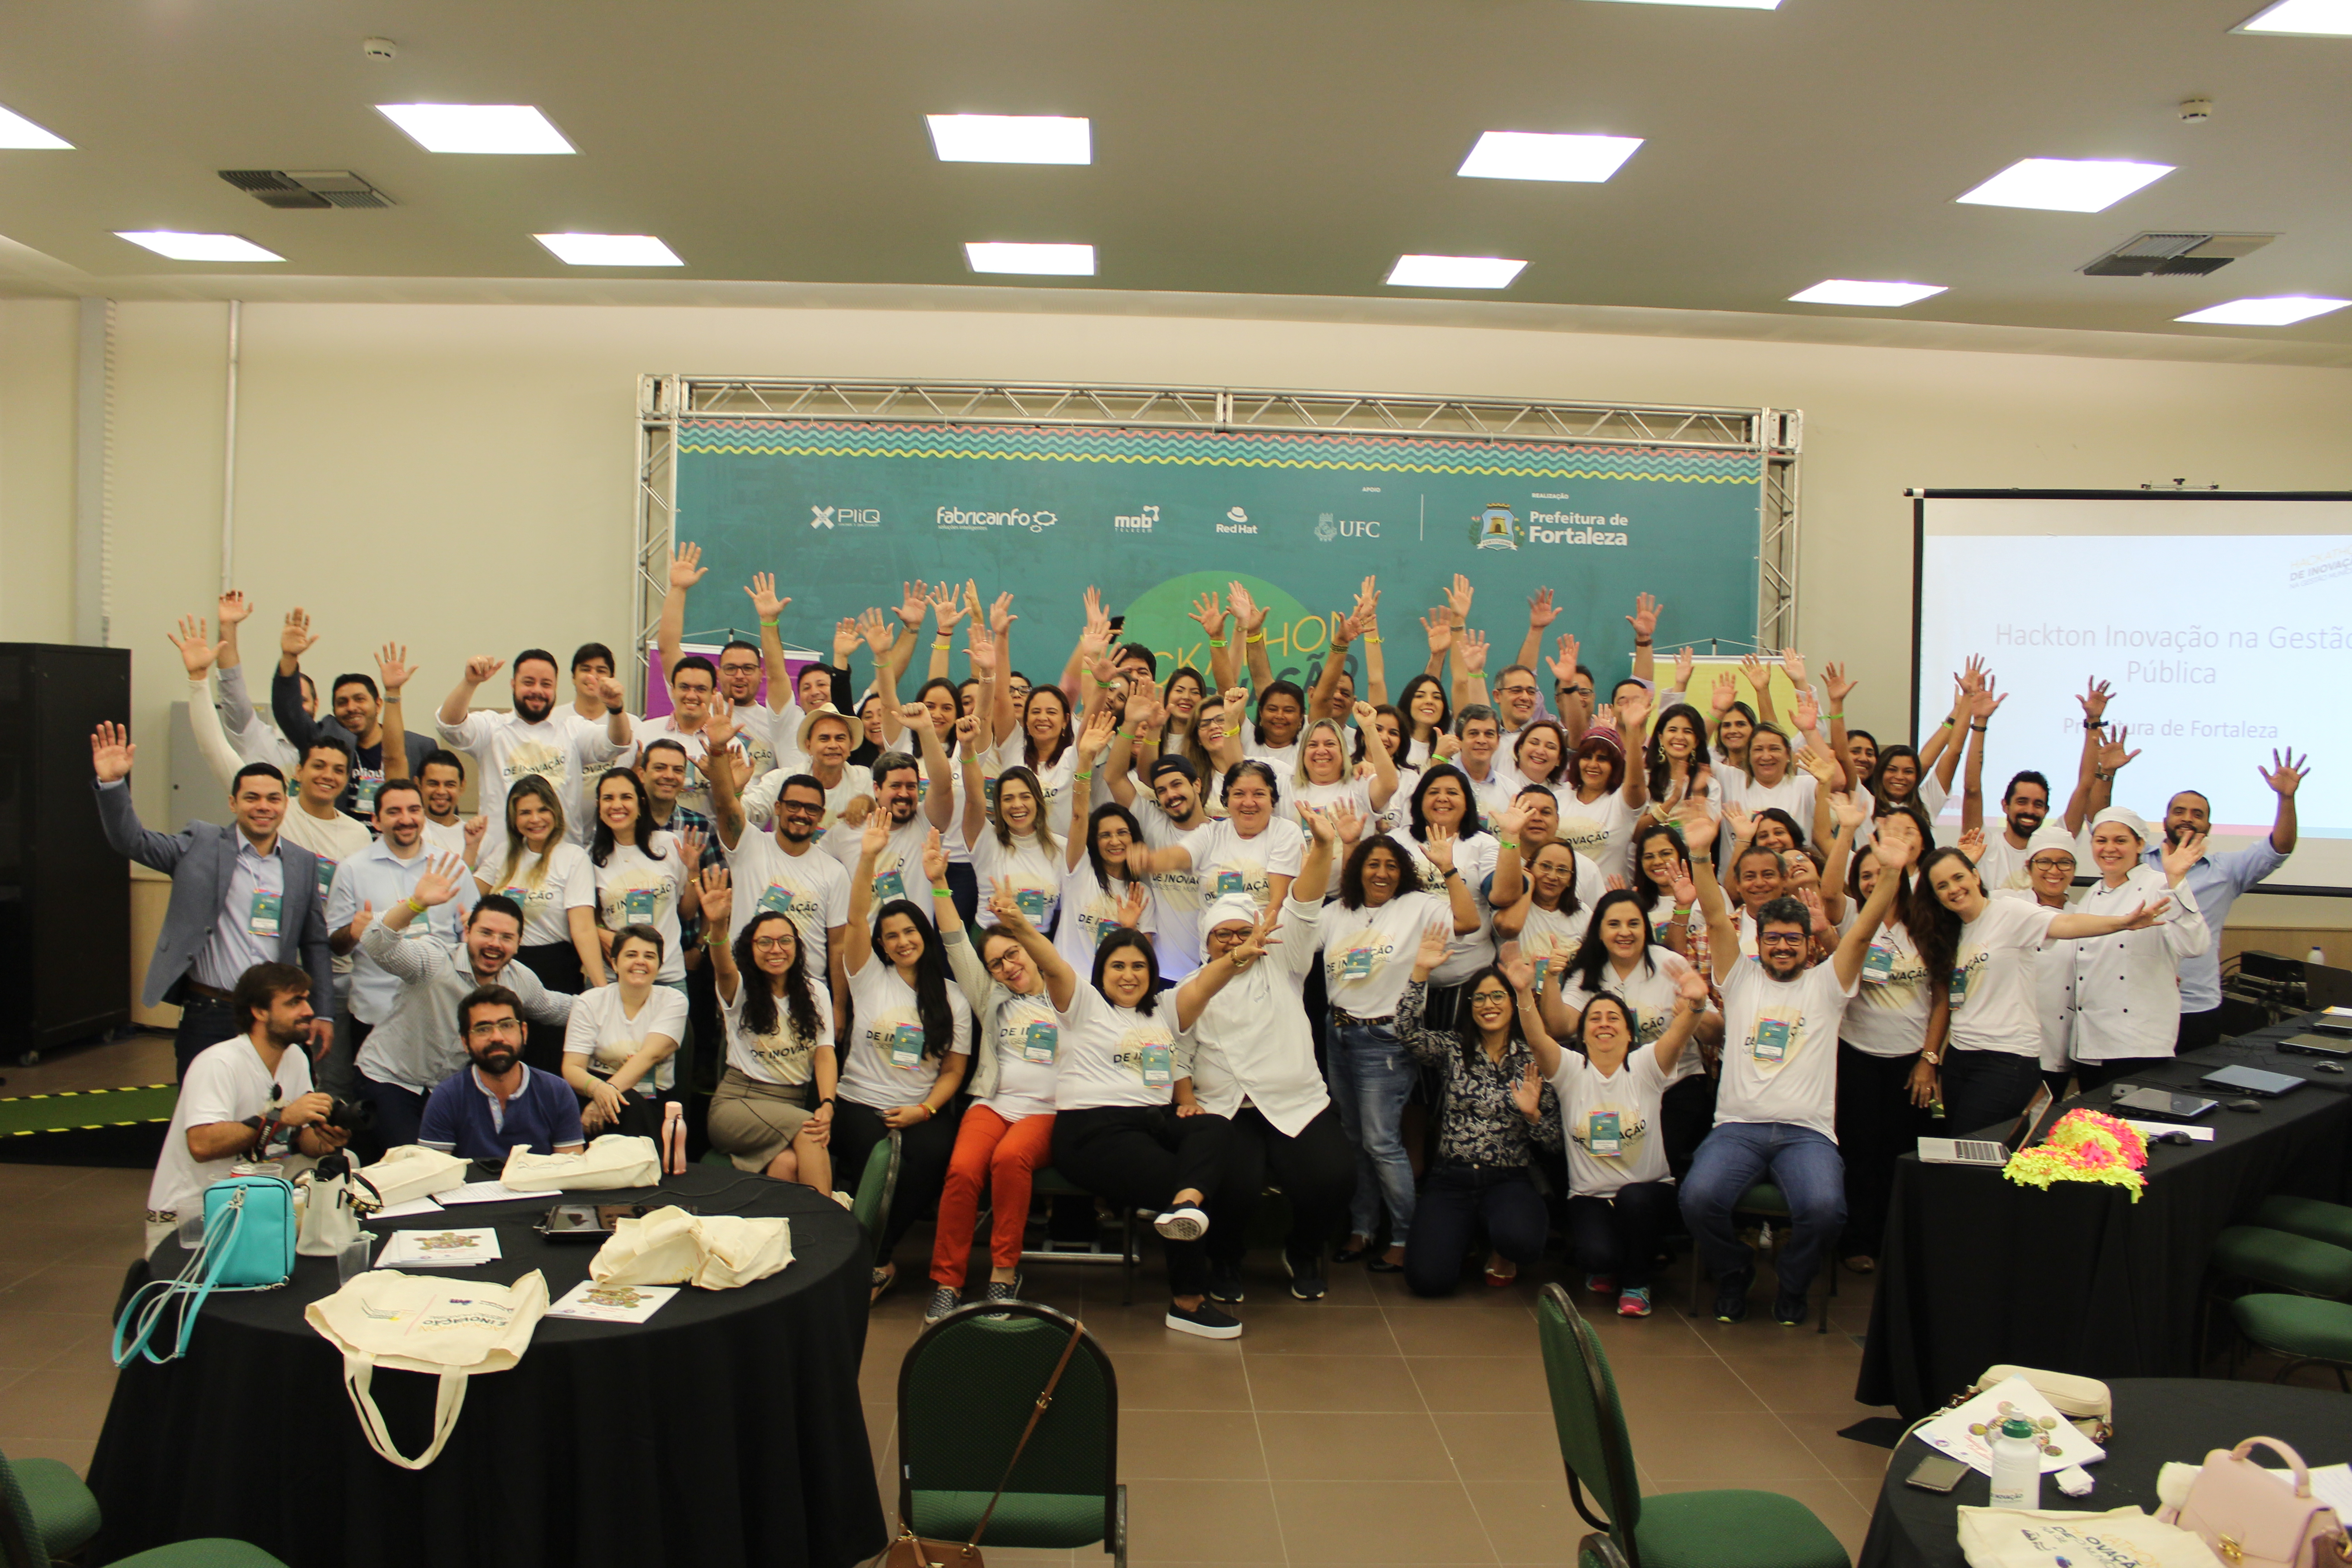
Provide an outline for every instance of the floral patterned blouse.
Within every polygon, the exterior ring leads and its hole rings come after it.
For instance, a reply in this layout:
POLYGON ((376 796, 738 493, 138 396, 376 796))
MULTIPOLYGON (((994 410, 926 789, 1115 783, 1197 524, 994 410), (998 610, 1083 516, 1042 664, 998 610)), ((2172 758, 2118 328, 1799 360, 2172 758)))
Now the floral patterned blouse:
POLYGON ((1492 1167, 1525 1166, 1531 1162, 1530 1142, 1550 1151, 1564 1147, 1558 1099, 1548 1082, 1541 1092, 1541 1117, 1531 1124, 1512 1099, 1514 1087, 1523 1079, 1533 1055, 1526 1041, 1513 1038, 1499 1063, 1475 1048, 1468 1062, 1456 1032, 1429 1029, 1423 1023, 1427 994, 1425 982, 1412 982, 1407 986, 1395 1018, 1399 1038, 1419 1061, 1438 1070, 1444 1092, 1437 1155, 1441 1161, 1492 1167))

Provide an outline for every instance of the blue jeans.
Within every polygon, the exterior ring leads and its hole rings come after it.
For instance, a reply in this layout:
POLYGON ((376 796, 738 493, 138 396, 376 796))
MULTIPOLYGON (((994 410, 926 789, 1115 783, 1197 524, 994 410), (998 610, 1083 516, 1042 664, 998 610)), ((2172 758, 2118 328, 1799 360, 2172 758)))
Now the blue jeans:
POLYGON ((1747 1279, 1752 1271, 1753 1251, 1738 1238, 1732 1223, 1734 1209, 1749 1187, 1767 1177, 1783 1192, 1793 1216, 1791 1239, 1778 1261, 1779 1290, 1782 1300, 1801 1299, 1845 1222, 1843 1165, 1835 1142, 1817 1131, 1787 1123, 1719 1123, 1701 1144, 1681 1185, 1680 1207, 1708 1272, 1720 1281, 1747 1279))
POLYGON ((1389 1214, 1391 1244, 1402 1245, 1411 1229, 1416 1203, 1413 1173, 1401 1138, 1402 1110, 1419 1076, 1418 1065, 1388 1023, 1348 1023, 1334 1016, 1330 1022, 1326 1069, 1328 1092, 1339 1111, 1341 1128, 1357 1150, 1357 1174, 1350 1211, 1350 1233, 1377 1240, 1380 1207, 1384 1204, 1389 1214))

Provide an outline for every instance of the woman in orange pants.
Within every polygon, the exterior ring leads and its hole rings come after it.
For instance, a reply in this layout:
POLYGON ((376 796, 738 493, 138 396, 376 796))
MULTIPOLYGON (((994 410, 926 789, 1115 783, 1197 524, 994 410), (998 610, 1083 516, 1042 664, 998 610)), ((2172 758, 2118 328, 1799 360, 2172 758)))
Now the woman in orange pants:
POLYGON ((961 1306, 981 1193, 988 1190, 992 1209, 990 1302, 1017 1298, 1020 1285, 1019 1262, 1035 1169, 1049 1163, 1059 1042, 1056 1016, 1036 963, 1004 928, 1026 919, 1010 895, 992 900, 990 914, 999 922, 979 931, 977 953, 969 931, 941 924, 940 934, 952 972, 972 1006, 974 1020, 973 1100, 962 1117, 941 1196, 930 1272, 935 1288, 925 1312, 927 1322, 942 1318, 961 1306))

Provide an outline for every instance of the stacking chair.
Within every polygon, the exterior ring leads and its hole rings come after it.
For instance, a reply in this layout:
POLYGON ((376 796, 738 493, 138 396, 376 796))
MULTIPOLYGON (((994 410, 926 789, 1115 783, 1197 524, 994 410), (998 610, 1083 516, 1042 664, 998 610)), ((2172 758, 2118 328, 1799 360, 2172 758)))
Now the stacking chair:
POLYGON ((1111 1360, 1091 1335, 1083 1336, 1008 1479, 1007 1466, 1043 1391, 1079 1324, 1068 1315, 1034 1302, 998 1301, 965 1305, 922 1331, 902 1360, 898 1387, 899 1519, 903 1528, 935 1542, 969 1541, 1001 1482, 1005 1488, 980 1542, 981 1547, 1059 1552, 1100 1542, 1117 1568, 1126 1565, 1126 1489, 1117 1477, 1118 1393, 1111 1360))
MULTIPOLYGON (((96 1499, 68 1467, 56 1460, 36 1458, 12 1462, 0 1455, 0 1563, 8 1568, 49 1568, 53 1562, 79 1551, 99 1531, 101 1517, 96 1499)), ((225 1539, 202 1539, 166 1545, 113 1560, 131 1568, 285 1568, 276 1558, 248 1543, 225 1539)))
POLYGON ((1730 1489, 1642 1495, 1621 1404, 1600 1341, 1560 1285, 1544 1286, 1538 1304, 1539 1337, 1555 1422, 1574 1506, 1593 1530, 1578 1544, 1578 1568, 1851 1568, 1845 1550, 1827 1527, 1802 1503, 1777 1493, 1730 1489))
POLYGON ((2352 1206, 2306 1197, 2277 1194, 2265 1198, 2256 1210, 2251 1223, 2255 1226, 2284 1232, 2352 1250, 2352 1206))
MULTIPOLYGON (((1132 1304, 1135 1279, 1141 1259, 1138 1229, 1138 1210, 1121 1210, 1118 1252, 1105 1251, 1097 1231, 1085 1245, 1055 1245, 1049 1233, 1040 1247, 1024 1249, 1020 1260, 1024 1266, 1034 1264, 1118 1265, 1122 1270, 1122 1305, 1132 1304)), ((1033 1195, 1045 1198, 1089 1195, 1048 1165, 1034 1171, 1032 1182, 1033 1195)))
MULTIPOLYGON (((1758 1219, 1768 1231, 1773 1224, 1792 1225, 1793 1214, 1781 1190, 1769 1181, 1752 1184, 1735 1207, 1733 1216, 1735 1230, 1742 1218, 1758 1219)), ((1691 1316, 1701 1318, 1704 1305, 1702 1292, 1706 1277, 1699 1248, 1695 1239, 1691 1253, 1691 1316)), ((1829 1282, 1822 1299, 1817 1333, 1828 1334, 1830 1299, 1837 1295, 1837 1261, 1833 1257, 1826 1259, 1823 1271, 1829 1282)))
POLYGON ((877 1142, 871 1151, 854 1191, 851 1212, 866 1231, 875 1254, 870 1262, 878 1268, 885 1260, 879 1255, 880 1238, 895 1192, 899 1163, 900 1133, 892 1128, 884 1142, 877 1142))
POLYGON ((2315 1363, 2331 1367, 2341 1388, 2352 1394, 2352 1379, 2347 1379, 2347 1370, 2352 1370, 2352 1304, 2298 1295, 2261 1293, 2241 1296, 2230 1304, 2234 1323, 2245 1342, 2288 1359, 2273 1381, 2282 1382, 2300 1366, 2315 1363))

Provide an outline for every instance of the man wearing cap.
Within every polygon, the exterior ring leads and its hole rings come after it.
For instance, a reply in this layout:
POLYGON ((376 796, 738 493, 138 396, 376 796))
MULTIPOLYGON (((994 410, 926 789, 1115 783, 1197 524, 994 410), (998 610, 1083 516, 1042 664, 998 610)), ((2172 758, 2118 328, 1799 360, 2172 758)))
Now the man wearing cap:
POLYGON ((2153 868, 2141 858, 2152 837, 2146 822, 2127 808, 2110 806, 2095 815, 2091 832, 2092 857, 2100 877, 2076 904, 2077 912, 2104 918, 2121 915, 2169 897, 2172 905, 2153 926, 2056 943, 2074 968, 2068 1051, 2077 1081, 2085 1091, 2171 1058, 2179 1027, 2180 967, 2184 961, 2210 952, 2213 941, 2205 916, 2185 878, 2202 855, 2205 835, 2192 832, 2161 847, 2153 868))
MULTIPOLYGON (((2294 852, 2297 838, 2296 791, 2307 773, 2307 756, 2296 757, 2290 747, 2284 753, 2274 751, 2271 768, 2257 770, 2278 798, 2273 825, 2268 837, 2220 859, 2200 856, 2189 868, 2183 885, 2196 900, 2215 941, 2180 964, 2177 1049, 2186 1050, 2218 1042, 2221 1037, 2220 936, 2234 900, 2268 877, 2294 852)), ((2172 795, 2164 820, 2164 846, 2175 845, 2193 835, 2201 844, 2211 828, 2210 803, 2203 794, 2189 789, 2172 795)), ((2162 864, 2165 847, 2150 846, 2143 857, 2151 867, 2162 864)), ((2114 768, 2103 766, 2104 782, 2111 786, 2114 768)))

